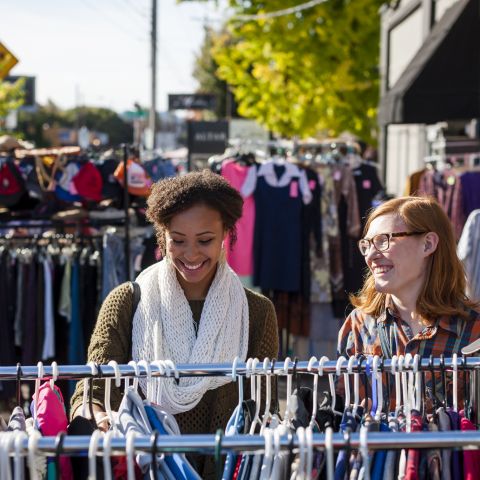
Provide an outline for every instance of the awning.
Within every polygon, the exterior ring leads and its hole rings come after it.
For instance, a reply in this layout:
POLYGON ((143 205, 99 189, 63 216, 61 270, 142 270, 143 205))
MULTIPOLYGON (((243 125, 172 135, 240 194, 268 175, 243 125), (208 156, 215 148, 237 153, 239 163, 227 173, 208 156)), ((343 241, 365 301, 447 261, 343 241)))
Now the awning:
POLYGON ((397 82, 380 101, 378 119, 381 125, 396 123, 434 123, 448 120, 480 118, 480 0, 458 0, 443 16, 433 28, 420 49, 397 82))

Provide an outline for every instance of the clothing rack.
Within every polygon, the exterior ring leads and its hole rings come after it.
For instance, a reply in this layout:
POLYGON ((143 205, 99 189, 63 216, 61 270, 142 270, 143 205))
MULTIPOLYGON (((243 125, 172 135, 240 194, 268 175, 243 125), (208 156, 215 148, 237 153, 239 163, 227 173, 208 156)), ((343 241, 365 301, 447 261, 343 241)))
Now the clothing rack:
MULTIPOLYGON (((262 361, 250 369, 245 362, 238 362, 235 369, 236 375, 271 375, 282 376, 300 374, 314 374, 319 373, 319 361, 313 362, 301 361, 295 362, 288 358, 284 361, 267 361, 268 366, 264 369, 262 361)), ((227 376, 232 377, 232 364, 225 363, 219 364, 179 364, 175 366, 162 365, 161 362, 153 362, 149 365, 151 377, 166 377, 227 376)), ((114 378, 116 369, 111 365, 58 365, 58 374, 55 379, 70 380, 89 378, 114 378), (96 373, 91 372, 96 369, 96 373)), ((7 380, 34 380, 38 378, 39 371, 42 371, 41 378, 45 380, 54 378, 54 367, 46 365, 41 367, 37 366, 0 366, 0 381, 7 380)), ((442 369, 452 371, 455 365, 452 358, 443 359, 436 357, 431 359, 423 358, 418 363, 418 371, 428 371, 434 370, 438 373, 442 369)), ((469 371, 480 371, 480 357, 458 357, 457 362, 458 372, 469 371)), ((348 373, 348 366, 346 361, 339 365, 337 360, 328 360, 321 363, 322 374, 348 373)), ((120 364, 118 368, 121 377, 137 377, 136 371, 133 365, 120 364)), ((353 359, 352 364, 352 373, 362 373, 366 371, 367 365, 365 359, 353 359)), ((136 366, 139 378, 146 378, 148 374, 145 364, 140 363, 136 366)), ((383 362, 383 372, 391 372, 392 360, 386 358, 383 362)), ((414 371, 414 361, 402 366, 403 371, 414 371)))
MULTIPOLYGON (((367 445, 369 450, 440 448, 480 448, 480 437, 477 431, 452 431, 448 432, 416 432, 412 433, 382 432, 375 432, 367 433, 367 445)), ((217 435, 188 434, 180 435, 158 436, 155 445, 156 453, 187 453, 201 450, 202 453, 213 454, 220 444, 222 455, 231 451, 244 452, 261 452, 265 446, 265 437, 261 435, 241 435, 223 436, 220 441, 217 435)), ((60 454, 73 454, 87 451, 91 440, 91 436, 64 436, 60 454)), ((346 448, 359 448, 363 445, 359 433, 352 433, 349 438, 342 433, 333 433, 332 438, 332 447, 336 450, 346 448)), ((36 447, 37 452, 49 456, 55 456, 58 452, 58 437, 40 437, 36 447)), ((297 434, 279 436, 279 445, 281 450, 291 450, 299 448, 300 444, 297 434)), ((137 436, 133 441, 135 451, 153 452, 154 444, 151 437, 145 436, 137 436)), ((109 449, 112 455, 125 453, 127 441, 125 437, 111 437, 109 449)), ((312 446, 317 449, 324 449, 326 444, 326 434, 313 434, 312 446)), ((28 441, 26 437, 22 442, 20 450, 22 454, 28 453, 28 441)), ((103 452, 105 441, 103 437, 98 440, 98 453, 103 452)))

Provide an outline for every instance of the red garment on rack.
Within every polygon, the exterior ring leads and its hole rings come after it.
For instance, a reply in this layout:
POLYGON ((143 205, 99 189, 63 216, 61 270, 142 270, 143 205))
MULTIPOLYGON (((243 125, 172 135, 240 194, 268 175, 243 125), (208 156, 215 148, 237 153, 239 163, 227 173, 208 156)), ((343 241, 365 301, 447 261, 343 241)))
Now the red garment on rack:
MULTIPOLYGON (((480 465, 480 451, 476 450, 465 450, 463 453, 463 463, 464 477, 462 477, 466 480, 474 480, 479 478, 480 474, 478 470, 480 465)), ((477 430, 474 424, 464 416, 464 411, 460 411, 460 418, 461 416, 460 427, 461 431, 475 431, 477 430)))
MULTIPOLYGON (((420 477, 418 477, 419 466, 421 451, 417 449, 409 449, 407 455, 407 462, 405 475, 404 480, 416 480, 420 477)), ((416 411, 412 411, 411 416, 411 432, 419 432, 423 430, 422 418, 420 414, 416 411)))

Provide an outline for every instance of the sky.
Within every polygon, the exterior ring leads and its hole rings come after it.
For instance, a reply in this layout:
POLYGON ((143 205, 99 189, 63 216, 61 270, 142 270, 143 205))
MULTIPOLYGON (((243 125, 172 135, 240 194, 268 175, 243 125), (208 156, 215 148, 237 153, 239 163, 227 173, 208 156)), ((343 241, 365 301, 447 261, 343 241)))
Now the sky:
MULTIPOLYGON (((120 112, 134 109, 135 101, 146 107, 150 102, 150 23, 151 0, 0 0, 1 23, 0 40, 20 61, 11 71, 10 75, 27 75, 36 77, 36 101, 42 105, 49 99, 62 108, 70 108, 79 105, 108 107, 120 112)), ((167 110, 167 93, 193 93, 197 85, 192 76, 194 57, 199 51, 203 38, 205 21, 216 27, 225 15, 224 1, 220 0, 218 8, 215 1, 203 2, 191 1, 178 4, 176 0, 157 0, 157 111, 167 110)))

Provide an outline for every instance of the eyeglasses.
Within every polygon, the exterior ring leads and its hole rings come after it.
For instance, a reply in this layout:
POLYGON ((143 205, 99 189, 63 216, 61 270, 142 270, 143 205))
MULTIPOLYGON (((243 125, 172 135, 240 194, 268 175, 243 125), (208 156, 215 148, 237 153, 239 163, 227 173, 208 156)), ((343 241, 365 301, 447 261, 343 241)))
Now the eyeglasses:
POLYGON ((384 233, 376 235, 371 239, 363 238, 358 241, 358 246, 360 251, 363 256, 367 256, 368 253, 372 244, 377 251, 381 252, 389 250, 390 242, 391 238, 400 237, 419 235, 426 233, 427 232, 398 232, 396 233, 384 233))

